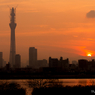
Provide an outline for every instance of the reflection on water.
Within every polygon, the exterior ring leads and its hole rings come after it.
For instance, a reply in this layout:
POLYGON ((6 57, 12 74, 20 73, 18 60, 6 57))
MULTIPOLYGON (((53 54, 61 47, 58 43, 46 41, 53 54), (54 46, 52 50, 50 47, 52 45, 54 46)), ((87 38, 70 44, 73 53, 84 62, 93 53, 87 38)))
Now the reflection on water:
POLYGON ((75 85, 79 86, 78 85, 84 86, 88 86, 95 85, 95 79, 25 79, 15 80, 11 79, 13 80, 0 80, 0 84, 5 83, 10 83, 15 82, 19 84, 20 84, 21 87, 26 89, 26 95, 31 95, 31 93, 33 90, 33 88, 46 87, 62 86, 77 86, 75 85))
POLYGON ((79 80, 78 85, 87 86, 95 85, 95 79, 87 79, 83 80, 79 80))
POLYGON ((77 86, 75 85, 79 86, 77 85, 86 86, 91 86, 91 85, 95 86, 95 79, 60 79, 58 80, 62 81, 62 85, 65 86, 77 86))
POLYGON ((63 84, 61 83, 63 82, 59 81, 59 79, 36 79, 32 80, 28 80, 27 82, 30 88, 31 87, 35 88, 46 87, 53 87, 57 85, 58 85, 58 86, 63 84))

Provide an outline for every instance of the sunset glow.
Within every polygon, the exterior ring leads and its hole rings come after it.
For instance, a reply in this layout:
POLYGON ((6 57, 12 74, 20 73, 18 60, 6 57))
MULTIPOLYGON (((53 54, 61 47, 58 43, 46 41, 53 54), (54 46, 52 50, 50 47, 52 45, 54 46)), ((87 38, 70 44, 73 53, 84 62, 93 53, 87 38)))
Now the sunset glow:
POLYGON ((0 24, 0 51, 2 51, 4 60, 8 62, 9 61, 10 41, 10 29, 9 25, 10 21, 10 10, 7 6, 11 7, 15 7, 19 5, 16 9, 16 16, 15 21, 17 24, 17 26, 15 30, 16 44, 16 52, 17 54, 21 54, 22 62, 26 63, 29 59, 28 54, 29 47, 33 47, 37 48, 38 52, 37 56, 38 60, 43 59, 47 59, 48 61, 49 56, 53 57, 54 58, 59 58, 61 55, 65 60, 65 58, 69 58, 71 63, 73 59, 74 60, 78 60, 79 56, 82 59, 85 55, 88 59, 89 57, 86 56, 91 56, 95 58, 95 16, 93 15, 95 11, 91 11, 95 9, 95 1, 93 0, 44 0, 15 0, 17 1, 11 0, 0 0, 0 17, 1 15, 0 24))
POLYGON ((87 56, 91 57, 91 54, 87 54, 87 56))

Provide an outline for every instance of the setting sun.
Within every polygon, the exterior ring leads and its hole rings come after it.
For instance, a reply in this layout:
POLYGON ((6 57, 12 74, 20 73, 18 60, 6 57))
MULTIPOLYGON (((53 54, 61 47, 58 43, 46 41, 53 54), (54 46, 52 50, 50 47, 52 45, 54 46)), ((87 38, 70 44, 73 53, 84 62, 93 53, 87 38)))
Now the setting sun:
POLYGON ((91 57, 91 54, 88 54, 86 55, 91 57))

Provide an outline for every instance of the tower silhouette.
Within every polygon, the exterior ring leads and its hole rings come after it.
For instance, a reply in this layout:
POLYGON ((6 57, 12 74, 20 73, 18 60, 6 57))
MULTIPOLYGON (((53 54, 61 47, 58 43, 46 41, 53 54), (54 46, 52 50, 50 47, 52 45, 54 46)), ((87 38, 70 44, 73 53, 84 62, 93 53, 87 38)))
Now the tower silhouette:
POLYGON ((15 46, 15 29, 17 24, 15 22, 15 11, 17 10, 12 7, 13 8, 9 10, 11 11, 10 14, 10 21, 9 25, 11 29, 11 36, 10 49, 10 59, 9 59, 11 67, 12 67, 12 69, 15 64, 15 55, 16 51, 15 46))

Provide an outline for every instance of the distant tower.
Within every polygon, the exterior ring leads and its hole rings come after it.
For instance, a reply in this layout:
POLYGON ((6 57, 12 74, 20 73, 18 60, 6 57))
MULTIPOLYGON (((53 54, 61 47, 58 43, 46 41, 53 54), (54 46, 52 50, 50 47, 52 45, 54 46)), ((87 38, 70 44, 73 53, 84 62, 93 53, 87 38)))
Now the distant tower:
POLYGON ((10 59, 9 59, 11 67, 12 67, 12 69, 15 64, 15 52, 16 54, 15 45, 15 30, 16 26, 15 19, 15 9, 12 7, 10 15, 10 21, 9 25, 11 29, 11 37, 10 50, 10 59))
POLYGON ((29 50, 29 67, 36 68, 37 60, 37 49, 34 48, 36 47, 30 47, 29 50))

